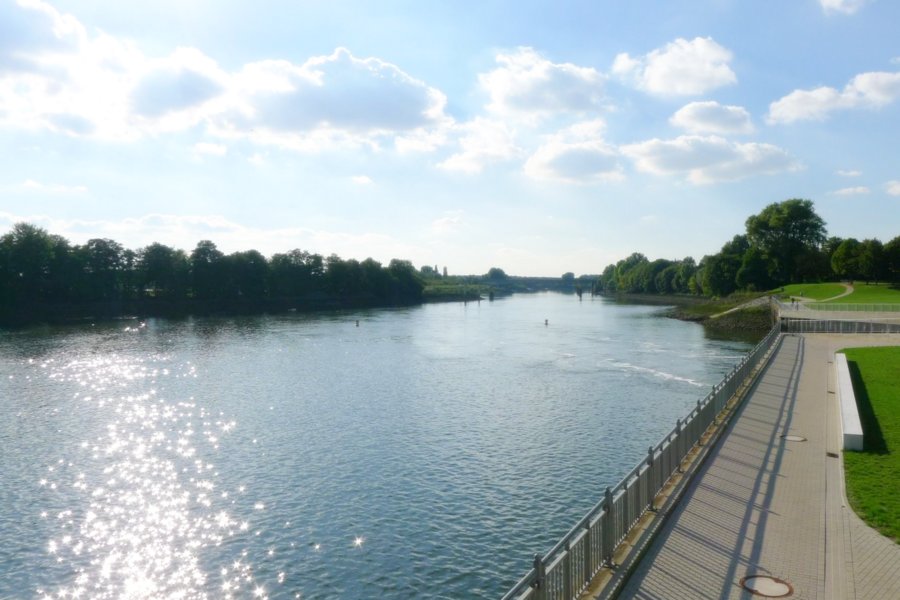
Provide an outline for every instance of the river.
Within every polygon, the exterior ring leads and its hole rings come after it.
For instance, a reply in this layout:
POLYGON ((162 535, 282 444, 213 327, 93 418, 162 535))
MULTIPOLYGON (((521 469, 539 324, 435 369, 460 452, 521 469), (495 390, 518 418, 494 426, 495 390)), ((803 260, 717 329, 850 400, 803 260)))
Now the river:
POLYGON ((227 318, 101 322, 0 332, 0 598, 498 598, 529 568, 531 555, 549 548, 676 423, 750 347, 744 343, 706 339, 702 326, 659 317, 659 308, 545 293, 508 297, 494 302, 431 304, 403 309, 227 318))

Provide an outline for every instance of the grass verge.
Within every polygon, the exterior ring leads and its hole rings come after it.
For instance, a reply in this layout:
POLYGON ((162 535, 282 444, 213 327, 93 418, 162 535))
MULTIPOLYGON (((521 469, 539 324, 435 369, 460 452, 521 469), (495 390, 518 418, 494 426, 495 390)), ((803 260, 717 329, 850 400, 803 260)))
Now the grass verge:
POLYGON ((868 524, 896 542, 900 544, 900 494, 896 493, 900 485, 900 347, 877 347, 842 350, 847 356, 864 433, 864 451, 844 451, 844 463, 848 498, 853 509, 868 524))
POLYGON ((869 284, 857 282, 854 285, 854 292, 847 296, 834 301, 837 303, 858 303, 862 304, 869 303, 900 303, 900 287, 896 287, 890 284, 869 284))
POLYGON ((788 298, 792 296, 799 297, 816 301, 821 301, 836 296, 845 292, 846 288, 842 285, 838 283, 804 283, 799 284, 791 284, 768 292, 783 298, 788 298))

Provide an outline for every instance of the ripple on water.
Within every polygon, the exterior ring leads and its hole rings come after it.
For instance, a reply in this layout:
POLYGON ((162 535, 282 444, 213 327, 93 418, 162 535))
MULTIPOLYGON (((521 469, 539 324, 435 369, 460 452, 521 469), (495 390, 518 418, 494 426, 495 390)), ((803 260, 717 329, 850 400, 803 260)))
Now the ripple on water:
POLYGON ((98 434, 80 441, 67 460, 60 459, 38 483, 68 508, 43 515, 53 532, 45 548, 57 571, 70 573, 61 584, 38 588, 37 593, 57 597, 124 598, 209 598, 209 589, 219 589, 214 597, 233 597, 254 586, 254 572, 245 550, 231 544, 246 528, 236 516, 236 497, 221 485, 214 462, 220 438, 234 428, 235 422, 200 405, 190 397, 178 401, 161 392, 169 378, 191 376, 195 369, 190 365, 173 366, 171 358, 162 354, 144 359, 114 355, 71 361, 49 375, 55 382, 72 384, 81 390, 73 394, 67 411, 90 413, 98 434), (225 562, 222 550, 215 551, 220 568, 211 570, 207 555, 211 548, 232 550, 225 562))

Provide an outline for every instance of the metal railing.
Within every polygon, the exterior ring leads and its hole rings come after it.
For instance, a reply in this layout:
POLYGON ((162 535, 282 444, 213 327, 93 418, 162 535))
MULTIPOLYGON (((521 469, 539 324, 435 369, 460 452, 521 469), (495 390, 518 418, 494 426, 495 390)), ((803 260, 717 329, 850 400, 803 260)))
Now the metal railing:
POLYGON ((811 310, 835 312, 900 312, 900 304, 892 303, 849 303, 807 302, 802 305, 811 310))
POLYGON ((843 334, 896 333, 900 333, 900 323, 872 321, 832 320, 820 320, 799 318, 795 319, 781 317, 781 331, 785 333, 820 333, 843 334))
POLYGON ((744 357, 705 398, 701 399, 685 418, 677 420, 675 428, 666 435, 660 443, 649 448, 647 456, 614 487, 606 489, 603 497, 548 553, 535 555, 532 568, 512 589, 503 596, 503 600, 571 600, 578 597, 603 566, 611 566, 615 549, 645 513, 653 508, 653 500, 670 479, 680 470, 683 461, 741 386, 763 361, 780 338, 780 327, 776 324, 757 346, 744 357))

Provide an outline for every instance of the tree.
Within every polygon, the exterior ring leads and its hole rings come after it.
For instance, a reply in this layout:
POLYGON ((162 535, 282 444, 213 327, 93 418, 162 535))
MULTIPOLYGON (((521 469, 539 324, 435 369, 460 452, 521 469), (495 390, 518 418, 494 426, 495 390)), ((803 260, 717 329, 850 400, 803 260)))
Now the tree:
POLYGON ((406 302, 421 301, 424 285, 417 275, 414 266, 408 260, 392 259, 388 266, 388 271, 395 282, 395 286, 396 294, 395 298, 406 302))
POLYGON ((840 277, 853 280, 859 277, 859 257, 861 245, 859 241, 853 238, 849 238, 842 241, 832 255, 831 260, 832 271, 840 277))
POLYGON ((88 298, 92 300, 111 300, 121 298, 121 283, 120 278, 123 267, 123 257, 124 249, 122 245, 110 239, 98 238, 89 240, 84 247, 85 263, 84 268, 87 281, 87 290, 88 298))
POLYGON ((697 265, 693 258, 689 256, 678 263, 677 273, 673 281, 673 286, 676 292, 681 293, 696 293, 696 289, 693 289, 691 284, 694 280, 697 269, 697 265))
POLYGON ((768 272, 767 263, 760 249, 751 246, 744 254, 741 260, 741 265, 736 274, 736 283, 738 287, 745 289, 756 291, 761 291, 770 289, 774 286, 768 272))
POLYGON ((504 270, 500 268, 496 267, 492 267, 484 277, 490 280, 497 282, 506 280, 508 277, 504 270))
POLYGON ((225 268, 224 255, 211 240, 201 240, 190 254, 191 284, 193 296, 198 299, 206 301, 222 297, 224 293, 225 268))
POLYGON ((613 293, 617 291, 616 265, 610 264, 603 271, 599 279, 599 285, 600 291, 608 293, 613 293))
POLYGON ((265 297, 267 289, 266 284, 268 273, 268 264, 264 256, 256 250, 231 253, 225 260, 228 285, 227 292, 229 297, 251 300, 259 300, 265 297))
POLYGON ((888 270, 888 277, 895 282, 900 282, 900 236, 897 236, 884 245, 885 262, 888 270))
POLYGON ((746 222, 747 237, 751 245, 760 249, 768 262, 769 273, 776 284, 788 283, 796 277, 796 258, 806 250, 819 248, 826 240, 825 223, 815 212, 812 200, 791 199, 778 203, 770 204, 759 213, 748 218, 746 222))
POLYGON ((54 259, 54 249, 57 241, 43 229, 27 223, 17 223, 11 231, 0 238, 0 276, 4 293, 4 303, 21 307, 46 300, 51 280, 51 265, 54 259))
POLYGON ((736 254, 720 254, 704 257, 704 263, 702 281, 702 288, 704 293, 711 296, 727 296, 736 290, 736 275, 742 264, 742 259, 736 254))
POLYGON ((138 252, 138 284, 141 295, 171 299, 180 299, 185 298, 189 279, 189 261, 184 252, 159 243, 153 243, 138 252))
POLYGON ((876 239, 866 239, 860 245, 858 259, 858 267, 860 276, 868 282, 873 281, 878 282, 888 278, 889 268, 882 243, 876 239))

